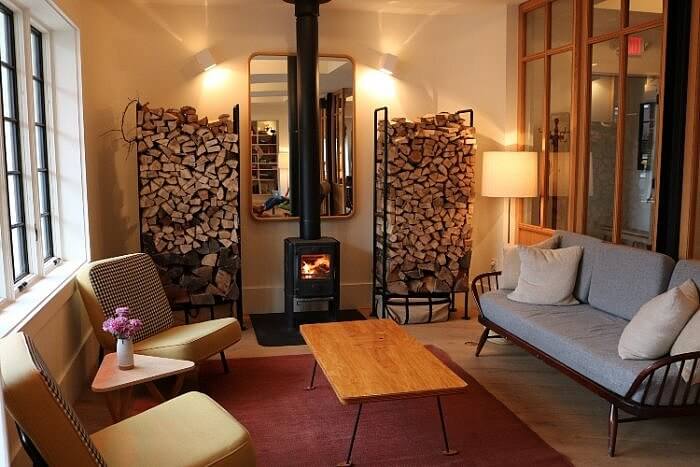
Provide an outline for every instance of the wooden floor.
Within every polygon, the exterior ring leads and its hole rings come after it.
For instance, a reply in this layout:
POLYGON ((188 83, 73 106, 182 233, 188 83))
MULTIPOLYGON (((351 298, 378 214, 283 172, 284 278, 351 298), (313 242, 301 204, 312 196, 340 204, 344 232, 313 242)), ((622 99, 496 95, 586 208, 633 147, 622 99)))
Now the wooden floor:
MULTIPOLYGON (((502 402, 552 446, 570 458, 575 465, 588 466, 700 466, 700 418, 654 420, 621 425, 618 441, 617 457, 610 459, 607 455, 607 403, 555 370, 515 346, 494 341, 487 343, 480 358, 474 357, 474 349, 482 328, 474 318, 468 321, 456 318, 444 323, 406 326, 406 329, 424 343, 436 345, 444 350, 502 402)), ((257 357, 308 353, 306 346, 279 347, 261 347, 257 343, 253 332, 249 325, 240 342, 227 351, 228 358, 257 357)), ((75 409, 91 432, 108 425, 110 420, 106 405, 86 388, 86 393, 75 409)), ((479 454, 476 446, 473 454, 479 454)))

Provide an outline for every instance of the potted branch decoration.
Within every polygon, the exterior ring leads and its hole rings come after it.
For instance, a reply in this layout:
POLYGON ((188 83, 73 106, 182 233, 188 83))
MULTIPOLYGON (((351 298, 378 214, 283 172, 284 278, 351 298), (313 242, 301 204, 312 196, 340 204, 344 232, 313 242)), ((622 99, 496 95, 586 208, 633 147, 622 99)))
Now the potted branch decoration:
POLYGON ((128 319, 129 310, 127 306, 115 309, 115 316, 106 320, 103 324, 103 330, 113 335, 117 339, 116 349, 118 365, 121 370, 127 370, 134 368, 134 354, 132 337, 142 328, 142 322, 138 319, 128 319))

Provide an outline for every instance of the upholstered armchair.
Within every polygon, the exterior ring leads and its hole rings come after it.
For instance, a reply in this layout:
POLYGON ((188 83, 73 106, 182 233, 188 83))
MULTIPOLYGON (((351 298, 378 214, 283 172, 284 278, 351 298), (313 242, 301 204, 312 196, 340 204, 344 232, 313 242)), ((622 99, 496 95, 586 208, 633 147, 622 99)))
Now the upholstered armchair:
POLYGON ((255 453, 247 430, 220 406, 206 395, 196 392, 187 393, 95 433, 91 437, 86 431, 28 337, 21 333, 16 333, 0 340, 0 370, 2 374, 4 403, 8 412, 17 424, 21 442, 34 464, 60 467, 85 466, 237 466, 242 467, 255 466, 255 453))
POLYGON ((93 262, 82 267, 77 276, 77 284, 95 333, 104 352, 115 351, 115 339, 101 328, 105 319, 113 316, 115 308, 127 306, 130 311, 130 317, 140 319, 144 324, 134 339, 134 351, 139 354, 194 361, 198 363, 220 352, 224 370, 228 372, 224 350, 241 339, 241 324, 234 318, 225 318, 174 327, 174 318, 154 262, 147 254, 137 253, 93 262))

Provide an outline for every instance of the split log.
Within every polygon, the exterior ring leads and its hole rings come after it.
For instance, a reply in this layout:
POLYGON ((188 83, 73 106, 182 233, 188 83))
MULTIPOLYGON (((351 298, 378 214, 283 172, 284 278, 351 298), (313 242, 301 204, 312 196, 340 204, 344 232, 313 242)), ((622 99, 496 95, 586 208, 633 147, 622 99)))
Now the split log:
POLYGON ((389 290, 396 293, 466 291, 471 245, 474 183, 475 129, 456 113, 427 114, 414 122, 403 118, 395 118, 388 124, 389 146, 384 148, 384 122, 378 122, 378 163, 376 169, 380 181, 383 177, 384 156, 388 158, 388 192, 383 193, 383 183, 376 187, 378 198, 388 197, 386 229, 378 228, 378 245, 380 252, 389 258, 387 276, 389 290), (381 235, 387 235, 387 252, 380 250, 383 246, 381 235))

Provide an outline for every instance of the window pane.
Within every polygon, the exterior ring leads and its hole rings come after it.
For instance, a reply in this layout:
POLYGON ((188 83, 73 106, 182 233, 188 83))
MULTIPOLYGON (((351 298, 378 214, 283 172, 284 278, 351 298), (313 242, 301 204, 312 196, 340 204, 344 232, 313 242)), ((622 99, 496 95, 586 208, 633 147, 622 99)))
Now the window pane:
POLYGON ((33 82, 34 92, 33 90, 35 115, 35 137, 37 157, 39 198, 41 219, 43 258, 48 259, 54 255, 53 246, 53 238, 50 217, 51 212, 50 191, 48 167, 48 155, 45 107, 45 94, 43 68, 42 34, 37 30, 32 28, 32 58, 35 78, 33 82))
POLYGON ((551 10, 551 47, 554 48, 560 47, 571 43, 573 22, 572 7, 572 0, 557 0, 552 3, 551 10))
POLYGON ((567 225, 569 194, 570 142, 571 104, 572 98, 571 93, 572 79, 571 75, 572 59, 571 51, 551 56, 550 68, 551 72, 550 95, 549 135, 548 141, 549 157, 547 167, 547 175, 548 199, 544 202, 547 209, 545 226, 554 229, 565 229, 567 225))
POLYGON ((663 0, 629 0, 629 25, 632 26, 657 20, 661 20, 663 17, 663 0))
POLYGON ((21 170, 18 164, 18 151, 17 136, 15 128, 16 128, 15 124, 11 122, 5 121, 4 126, 5 149, 6 159, 6 169, 8 172, 21 170))
POLYGON ((40 214, 44 214, 49 212, 48 194, 48 174, 45 172, 40 172, 38 177, 39 181, 38 185, 39 189, 40 214))
POLYGON ((26 237, 24 227, 12 229, 12 244, 14 279, 16 281, 20 279, 29 272, 28 271, 26 256, 26 237))
POLYGON ((620 22, 621 0, 593 0, 592 12, 593 16, 592 25, 592 36, 596 36, 620 29, 620 22))
POLYGON ((33 80, 34 94, 34 109, 35 121, 42 124, 45 123, 44 107, 43 103, 44 101, 44 97, 43 82, 35 80, 33 80))
POLYGON ((51 220, 50 216, 44 216, 41 223, 42 229, 42 236, 43 256, 44 260, 48 259, 54 256, 52 235, 51 220))
POLYGON ((32 72, 33 76, 41 78, 43 75, 43 66, 42 55, 41 38, 41 34, 32 29, 31 40, 32 64, 33 68, 32 72))
POLYGON ((10 217, 10 223, 13 225, 23 221, 21 205, 21 190, 20 186, 21 178, 17 175, 10 175, 8 178, 8 194, 10 217))
POLYGON ((646 30, 638 34, 647 45, 644 53, 638 57, 629 56, 626 83, 625 136, 623 167, 622 243, 642 248, 652 249, 652 233, 655 192, 654 170, 658 131, 658 116, 659 80, 661 65, 662 29, 646 30))
POLYGON ((43 169, 47 168, 46 165, 47 156, 46 153, 46 141, 44 137, 45 132, 45 128, 39 126, 35 126, 35 139, 37 151, 37 169, 43 169))
POLYGON ((10 40, 10 31, 12 30, 11 23, 12 19, 11 16, 3 12, 0 18, 0 60, 10 64, 12 60, 11 47, 12 49, 12 44, 10 40))
POLYGON ((545 12, 543 6, 526 14, 526 54, 528 55, 543 51, 545 46, 545 12))
POLYGON ((16 118, 17 114, 15 104, 14 90, 16 89, 16 84, 14 81, 14 71, 3 66, 1 75, 2 83, 2 97, 3 115, 8 118, 16 118))
POLYGON ((619 41, 615 39, 591 46, 591 55, 592 59, 590 91, 590 132, 589 136, 590 148, 587 213, 587 234, 607 240, 612 240, 616 148, 617 132, 619 72, 616 50, 619 46, 619 41))
MULTIPOLYGON (((544 110, 544 58, 526 63, 525 78, 525 94, 523 140, 523 150, 537 152, 542 154, 542 146, 544 110)), ((527 224, 540 225, 540 198, 528 198, 523 201, 523 212, 522 221, 527 224)))

